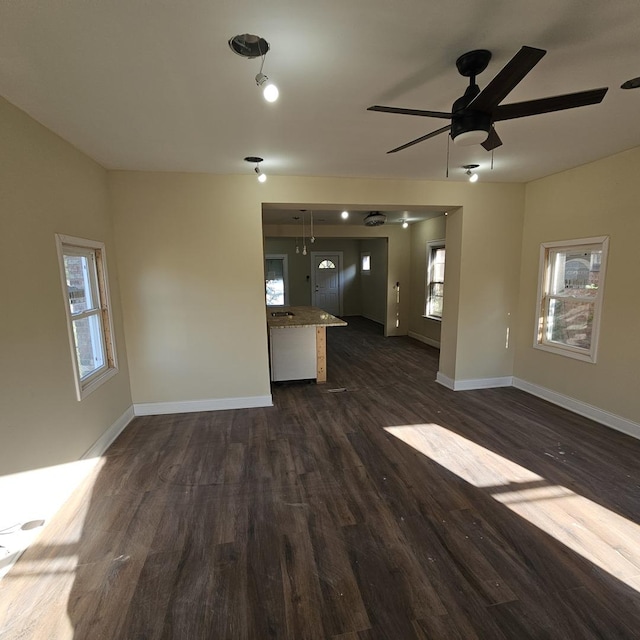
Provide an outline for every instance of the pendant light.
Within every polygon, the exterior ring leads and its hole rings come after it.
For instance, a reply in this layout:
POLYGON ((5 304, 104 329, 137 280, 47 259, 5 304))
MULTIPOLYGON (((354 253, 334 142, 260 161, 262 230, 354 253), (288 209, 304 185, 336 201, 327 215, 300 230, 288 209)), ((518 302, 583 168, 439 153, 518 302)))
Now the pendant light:
POLYGON ((303 244, 302 255, 306 256, 307 254, 307 250, 305 236, 305 228, 304 217, 304 213, 302 213, 302 242, 303 244))

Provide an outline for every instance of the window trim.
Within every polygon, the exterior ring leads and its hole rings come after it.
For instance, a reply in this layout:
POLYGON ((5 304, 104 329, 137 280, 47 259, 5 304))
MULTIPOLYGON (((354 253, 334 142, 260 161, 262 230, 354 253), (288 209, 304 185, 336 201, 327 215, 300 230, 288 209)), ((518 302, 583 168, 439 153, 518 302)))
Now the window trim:
MULTIPOLYGON (((442 322, 442 317, 440 316, 428 314, 430 288, 431 282, 431 277, 432 257, 436 250, 441 249, 445 249, 445 266, 446 264, 446 244, 445 239, 440 239, 436 240, 427 241, 426 250, 426 273, 425 284, 424 307, 424 318, 438 322, 442 322)), ((444 278, 442 283, 444 287, 444 278)), ((443 296, 443 303, 444 301, 444 294, 443 296)))
POLYGON ((609 236, 598 236, 577 239, 547 242, 540 243, 540 250, 534 331, 533 347, 540 350, 594 364, 597 362, 597 355, 599 340, 600 326, 606 277, 606 268, 609 240, 609 236), (551 270, 548 265, 548 250, 565 248, 574 249, 581 246, 594 248, 592 247, 600 245, 602 256, 600 268, 599 283, 597 295, 593 298, 594 308, 593 318, 591 326, 591 344, 589 350, 559 343, 550 343, 545 340, 545 329, 546 325, 545 316, 546 303, 550 282, 551 270))
MULTIPOLYGON (((113 320, 111 301, 106 260, 106 251, 104 243, 96 241, 56 233, 55 238, 64 304, 71 359, 77 400, 81 401, 112 377, 118 373, 117 352, 115 346, 113 320), (94 372, 82 379, 76 356, 76 345, 73 327, 73 321, 79 318, 71 315, 64 260, 66 248, 70 250, 66 255, 73 254, 75 249, 78 255, 82 255, 88 252, 95 254, 96 282, 91 284, 93 292, 99 299, 99 312, 102 322, 102 333, 105 364, 94 372)), ((96 315, 95 311, 85 317, 96 315)))

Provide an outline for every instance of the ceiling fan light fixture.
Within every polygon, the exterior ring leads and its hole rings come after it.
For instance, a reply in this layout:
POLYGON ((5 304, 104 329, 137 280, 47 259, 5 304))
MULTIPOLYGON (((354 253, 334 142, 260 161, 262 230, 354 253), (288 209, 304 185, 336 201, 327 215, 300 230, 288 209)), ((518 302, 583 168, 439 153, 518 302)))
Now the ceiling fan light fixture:
POLYGON ((484 143, 488 137, 488 131, 480 129, 476 130, 464 131, 456 135, 453 139, 454 143, 459 146, 469 146, 484 143))
POLYGON ((378 211, 372 211, 364 218, 364 222, 365 226, 379 226, 384 224, 386 220, 386 215, 381 213, 378 211))

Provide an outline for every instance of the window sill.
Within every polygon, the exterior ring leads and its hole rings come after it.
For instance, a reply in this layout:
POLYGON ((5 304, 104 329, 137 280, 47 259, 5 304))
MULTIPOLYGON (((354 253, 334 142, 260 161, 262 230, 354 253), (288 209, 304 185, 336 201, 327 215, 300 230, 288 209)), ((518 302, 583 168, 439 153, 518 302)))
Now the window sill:
POLYGON ((112 367, 107 369, 99 375, 76 388, 78 401, 81 401, 103 384, 118 373, 118 368, 112 367))
POLYGON ((425 315, 423 313, 422 317, 425 319, 427 319, 438 322, 442 322, 442 318, 440 317, 425 315))
POLYGON ((534 343, 534 348, 537 349, 558 355, 594 364, 596 363, 596 358, 595 353, 590 353, 583 350, 579 350, 568 347, 557 346, 545 343, 534 343))

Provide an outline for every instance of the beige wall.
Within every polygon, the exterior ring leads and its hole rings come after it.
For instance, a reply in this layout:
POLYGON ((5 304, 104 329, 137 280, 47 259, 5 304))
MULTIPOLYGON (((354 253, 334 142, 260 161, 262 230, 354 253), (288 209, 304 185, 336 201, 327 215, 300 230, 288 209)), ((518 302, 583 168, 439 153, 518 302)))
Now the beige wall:
MULTIPOLYGON (((387 242, 383 237, 373 239, 364 239, 359 242, 358 271, 360 271, 360 261, 362 253, 369 253, 371 269, 367 274, 362 274, 360 278, 360 289, 361 315, 369 319, 384 325, 386 320, 386 310, 388 306, 388 298, 387 294, 388 284, 387 272, 388 254, 387 242)), ((408 282, 405 290, 401 282, 400 294, 408 295, 408 282)), ((390 286, 393 296, 395 296, 394 284, 392 280, 390 286)))
POLYGON ((223 177, 200 174, 112 172, 110 182, 119 267, 123 274, 122 299, 129 355, 132 397, 135 403, 147 403, 248 398, 263 398, 270 395, 265 312, 263 246, 261 227, 260 185, 250 176, 223 177))
MULTIPOLYGON (((457 346, 455 380, 461 380, 509 377, 513 374, 515 348, 511 338, 507 344, 507 329, 511 335, 518 308, 518 294, 524 202, 524 188, 520 186, 507 190, 506 185, 487 185, 487 190, 478 190, 474 204, 480 211, 466 207, 456 215, 462 214, 462 245, 459 259, 461 274, 460 279, 457 346)), ((444 321, 450 320, 445 300, 444 321)), ((447 227, 447 240, 451 234, 447 227)), ((447 284, 451 280, 447 273, 447 284)))
MULTIPOLYGON (((482 255, 497 235, 510 246, 519 244, 519 230, 508 219, 521 220, 524 188, 520 185, 472 185, 460 183, 350 179, 272 177, 262 186, 251 176, 223 176, 129 172, 112 172, 110 178, 119 265, 123 278, 122 298, 129 356, 133 400, 137 403, 145 403, 267 396, 270 392, 263 287, 263 237, 295 237, 297 230, 289 226, 261 228, 262 204, 300 203, 322 209, 324 204, 359 205, 384 209, 431 205, 454 209, 453 202, 464 207, 460 241, 472 255, 482 255), (496 232, 497 224, 507 222, 505 231, 496 232)), ((507 249, 489 260, 491 284, 509 293, 502 298, 484 297, 474 289, 488 287, 477 262, 462 262, 459 285, 450 283, 455 296, 457 287, 466 287, 474 293, 471 317, 448 315, 457 339, 442 347, 456 351, 448 356, 455 376, 460 368, 469 378, 484 375, 512 375, 511 361, 495 348, 503 339, 504 327, 495 325, 492 314, 508 315, 517 297, 510 280, 517 279, 520 258, 507 249)), ((402 296, 398 307, 393 286, 397 281, 410 284, 410 236, 399 225, 369 229, 368 237, 388 238, 388 259, 386 320, 388 335, 406 335, 409 322, 409 295, 402 296)), ((358 227, 326 225, 315 228, 316 238, 363 236, 358 227)))
POLYGON ((0 276, 2 295, 2 311, 0 315, 0 349, 2 356, 0 367, 0 475, 78 460, 131 406, 127 361, 121 317, 118 273, 108 212, 107 174, 105 170, 4 100, 0 99, 0 229, 0 276), (55 232, 105 242, 114 319, 116 343, 120 372, 79 403, 76 398, 70 348, 55 240, 55 232))
POLYGON ((414 336, 424 339, 427 343, 436 345, 440 343, 441 335, 441 321, 424 317, 426 294, 427 242, 445 239, 446 229, 446 216, 439 216, 410 226, 411 236, 411 278, 409 332, 414 336))
POLYGON ((638 399, 638 381, 640 366, 640 296, 637 292, 640 275, 640 253, 637 248, 640 235, 640 216, 638 212, 638 179, 640 164, 640 148, 531 183, 527 186, 520 286, 520 300, 515 375, 519 378, 613 413, 636 422, 640 422, 640 403, 638 399), (533 345, 540 242, 605 235, 610 237, 598 357, 595 364, 583 362, 535 349, 533 345))

